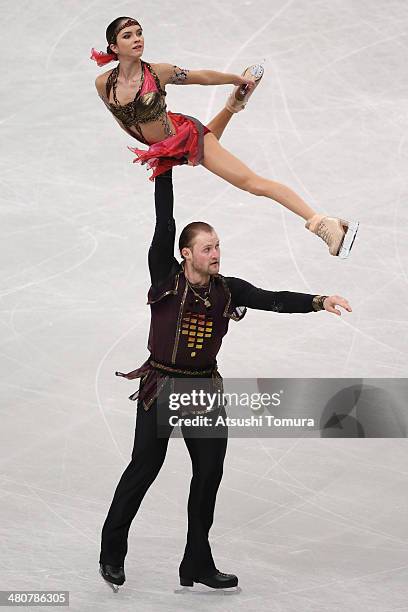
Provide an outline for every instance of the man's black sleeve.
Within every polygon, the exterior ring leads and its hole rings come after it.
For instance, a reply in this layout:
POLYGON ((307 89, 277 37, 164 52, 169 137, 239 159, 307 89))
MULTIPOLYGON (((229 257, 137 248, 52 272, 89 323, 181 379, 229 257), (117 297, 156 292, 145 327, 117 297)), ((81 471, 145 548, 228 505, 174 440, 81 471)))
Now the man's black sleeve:
POLYGON ((174 256, 175 233, 176 231, 173 210, 174 201, 172 179, 172 169, 169 170, 155 178, 155 205, 156 221, 154 235, 149 249, 148 258, 148 262, 152 286, 156 287, 161 285, 168 277, 171 273, 180 267, 174 256))
POLYGON ((259 288, 242 279, 233 277, 224 277, 230 290, 232 302, 235 306, 244 306, 255 309, 280 312, 285 313, 305 313, 314 311, 312 301, 315 296, 310 294, 299 293, 288 291, 271 291, 259 288))

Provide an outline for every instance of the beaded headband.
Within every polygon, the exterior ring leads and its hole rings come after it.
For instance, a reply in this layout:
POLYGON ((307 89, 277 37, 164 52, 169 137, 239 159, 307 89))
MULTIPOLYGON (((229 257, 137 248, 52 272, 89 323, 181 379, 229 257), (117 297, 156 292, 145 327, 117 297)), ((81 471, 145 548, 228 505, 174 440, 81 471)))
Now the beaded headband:
POLYGON ((115 43, 118 34, 122 29, 135 25, 141 25, 134 19, 130 18, 123 24, 117 29, 109 41, 109 45, 115 43))

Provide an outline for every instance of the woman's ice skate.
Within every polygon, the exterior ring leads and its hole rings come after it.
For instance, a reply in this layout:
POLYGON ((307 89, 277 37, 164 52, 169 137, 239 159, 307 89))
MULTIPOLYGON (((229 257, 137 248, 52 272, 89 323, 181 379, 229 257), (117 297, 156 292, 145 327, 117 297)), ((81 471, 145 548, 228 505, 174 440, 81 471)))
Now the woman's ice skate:
POLYGON ((106 583, 112 589, 114 593, 117 593, 120 585, 122 585, 125 581, 125 575, 123 566, 113 566, 108 564, 104 564, 100 563, 99 572, 106 583))
POLYGON ((316 214, 306 222, 305 227, 325 241, 329 248, 330 254, 342 258, 347 258, 351 250, 359 227, 359 221, 352 222, 341 219, 316 214))
POLYGON ((235 114, 245 108, 246 104, 258 85, 264 73, 264 68, 260 65, 252 65, 244 70, 241 76, 252 80, 256 83, 250 91, 246 85, 239 85, 235 87, 233 91, 229 96, 226 103, 226 109, 235 114))

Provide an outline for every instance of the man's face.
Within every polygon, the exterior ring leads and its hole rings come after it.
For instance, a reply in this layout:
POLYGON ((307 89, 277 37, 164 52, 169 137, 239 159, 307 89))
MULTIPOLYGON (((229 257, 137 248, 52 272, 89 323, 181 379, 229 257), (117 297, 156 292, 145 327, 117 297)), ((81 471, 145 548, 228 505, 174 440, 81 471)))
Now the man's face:
POLYGON ((183 249, 183 254, 185 258, 198 273, 205 274, 214 275, 219 272, 220 264, 220 255, 219 238, 215 232, 198 232, 190 249, 183 249))

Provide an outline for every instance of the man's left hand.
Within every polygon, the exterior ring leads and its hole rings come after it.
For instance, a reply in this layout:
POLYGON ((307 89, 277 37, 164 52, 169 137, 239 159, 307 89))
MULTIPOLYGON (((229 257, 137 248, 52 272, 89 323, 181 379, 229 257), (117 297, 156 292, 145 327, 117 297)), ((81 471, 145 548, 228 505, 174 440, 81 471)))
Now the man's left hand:
POLYGON ((324 300, 323 305, 324 309, 329 312, 333 313, 341 317, 341 311, 335 306, 339 306, 343 308, 347 311, 352 312, 352 310, 347 300, 343 297, 336 295, 332 295, 334 296, 329 296, 324 300))

